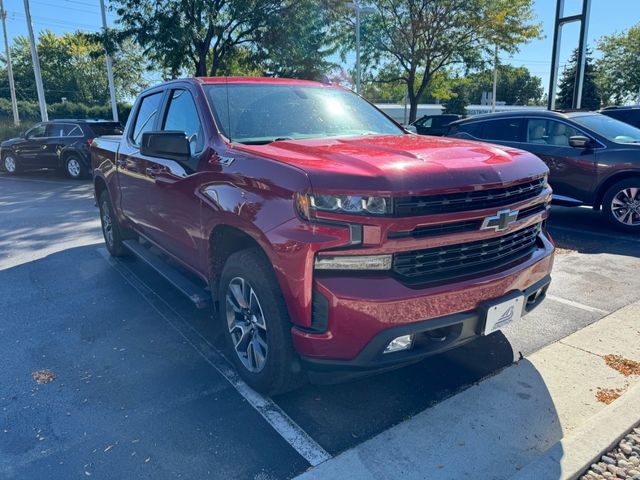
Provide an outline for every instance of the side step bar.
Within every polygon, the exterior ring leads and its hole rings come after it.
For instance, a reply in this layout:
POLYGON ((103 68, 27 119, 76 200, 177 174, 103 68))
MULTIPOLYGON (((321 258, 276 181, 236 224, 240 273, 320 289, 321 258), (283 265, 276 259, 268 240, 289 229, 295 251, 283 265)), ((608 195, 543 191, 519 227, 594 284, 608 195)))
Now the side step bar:
POLYGON ((192 301, 198 309, 202 309, 210 306, 210 296, 207 290, 158 256, 136 240, 126 240, 122 243, 135 255, 142 260, 159 273, 192 301))

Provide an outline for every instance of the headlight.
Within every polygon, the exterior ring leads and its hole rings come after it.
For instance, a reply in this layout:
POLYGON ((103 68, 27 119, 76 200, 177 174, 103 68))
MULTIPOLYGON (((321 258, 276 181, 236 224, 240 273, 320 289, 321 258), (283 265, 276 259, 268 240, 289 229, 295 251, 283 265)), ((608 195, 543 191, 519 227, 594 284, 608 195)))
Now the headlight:
MULTIPOLYGON (((308 195, 309 208, 320 211, 333 212, 339 212, 353 214, 358 214, 383 215, 391 213, 391 202, 389 198, 376 196, 344 195, 317 195, 308 195)), ((299 198, 298 203, 302 203, 299 198)))
POLYGON ((391 269, 392 263, 392 255, 352 255, 350 256, 317 256, 315 260, 315 268, 319 270, 387 270, 391 269))

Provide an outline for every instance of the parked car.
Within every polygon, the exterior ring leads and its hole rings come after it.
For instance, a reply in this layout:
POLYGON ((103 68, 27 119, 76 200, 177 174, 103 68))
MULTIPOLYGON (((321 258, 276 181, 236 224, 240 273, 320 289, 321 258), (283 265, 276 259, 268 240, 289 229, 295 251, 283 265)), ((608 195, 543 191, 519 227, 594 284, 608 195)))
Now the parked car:
POLYGON ((447 133, 450 122, 456 121, 462 118, 460 115, 452 114, 442 114, 440 115, 426 115, 414 121, 411 125, 416 128, 416 133, 423 135, 443 136, 447 133))
POLYGON ((616 119, 629 124, 637 128, 640 128, 640 105, 636 105, 634 106, 623 106, 607 107, 601 110, 600 109, 600 113, 616 119))
POLYGON ((211 298, 236 368, 250 386, 271 395, 296 387, 307 376, 320 383, 411 363, 500 329, 537 306, 545 297, 553 261, 553 244, 545 228, 551 196, 545 163, 525 151, 479 145, 475 142, 418 136, 408 133, 361 97, 337 86, 298 80, 242 78, 178 79, 144 91, 137 99, 122 137, 98 137, 91 146, 95 191, 106 247, 113 256, 135 253, 159 271, 201 308, 211 298))
POLYGON ((48 168, 62 169, 70 178, 77 179, 85 177, 90 173, 90 157, 89 146, 93 139, 102 135, 122 134, 122 126, 118 122, 94 120, 71 120, 63 119, 39 123, 18 137, 7 140, 0 143, 0 156, 4 170, 10 174, 17 174, 24 170, 48 168))
POLYGON ((537 111, 533 112, 506 112, 478 116, 452 123, 447 135, 451 137, 482 140, 512 148, 524 149, 540 157, 550 169, 549 181, 554 191, 554 203, 565 205, 578 205, 585 204, 602 210, 612 225, 620 229, 632 232, 640 232, 640 130, 610 117, 594 112, 574 112, 537 111))

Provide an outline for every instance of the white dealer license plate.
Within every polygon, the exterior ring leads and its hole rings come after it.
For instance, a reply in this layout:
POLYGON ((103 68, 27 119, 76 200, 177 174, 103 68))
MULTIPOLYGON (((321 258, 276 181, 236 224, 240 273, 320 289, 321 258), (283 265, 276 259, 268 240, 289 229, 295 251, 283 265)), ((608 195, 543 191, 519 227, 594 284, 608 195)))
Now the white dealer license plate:
POLYGON ((489 307, 487 311, 485 326, 483 334, 488 335, 503 328, 514 321, 517 321, 521 318, 524 296, 523 295, 501 302, 489 307))

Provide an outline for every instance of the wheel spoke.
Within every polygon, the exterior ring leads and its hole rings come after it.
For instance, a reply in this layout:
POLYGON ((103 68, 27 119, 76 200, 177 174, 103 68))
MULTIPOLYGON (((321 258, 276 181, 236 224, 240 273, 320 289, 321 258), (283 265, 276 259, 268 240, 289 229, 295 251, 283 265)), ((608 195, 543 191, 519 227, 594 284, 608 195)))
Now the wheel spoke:
MULTIPOLYGON (((255 334, 253 338, 251 343, 252 349, 256 363, 256 368, 261 368, 265 361, 265 357, 263 353, 263 349, 257 339, 259 335, 255 334)), ((266 349, 265 352, 266 354, 266 349)))
POLYGON ((247 350, 247 347, 250 342, 252 337, 251 330, 249 326, 237 323, 231 327, 231 331, 233 338, 234 336, 235 347, 238 352, 242 352, 247 350))
POLYGON ((235 301, 239 308, 244 309, 248 308, 248 305, 245 299, 244 294, 244 280, 241 285, 236 284, 238 283, 233 283, 229 285, 232 294, 235 301))

